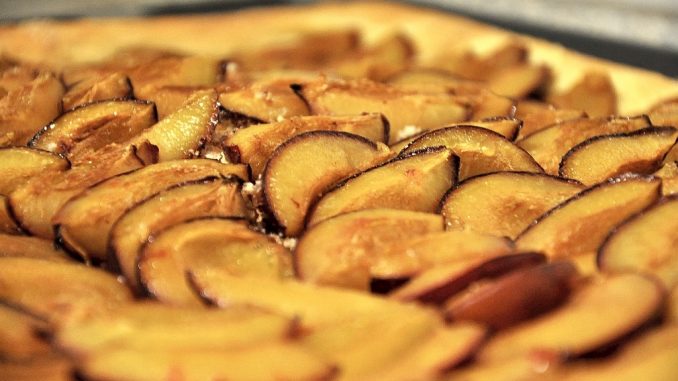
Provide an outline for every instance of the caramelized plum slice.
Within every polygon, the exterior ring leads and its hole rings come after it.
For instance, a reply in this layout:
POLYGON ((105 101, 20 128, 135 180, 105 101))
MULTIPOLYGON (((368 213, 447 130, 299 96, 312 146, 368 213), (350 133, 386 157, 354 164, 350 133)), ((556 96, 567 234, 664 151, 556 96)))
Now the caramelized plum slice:
POLYGON ((504 116, 498 116, 496 117, 490 117, 474 121, 463 122, 467 125, 475 126, 485 128, 495 132, 503 136, 507 139, 513 141, 515 140, 522 128, 523 123, 522 120, 516 118, 504 116))
POLYGON ((382 81, 407 68, 413 61, 415 50, 414 44, 408 37, 403 34, 398 33, 386 37, 379 41, 375 44, 335 60, 327 64, 326 69, 347 78, 368 78, 375 81, 382 81))
POLYGON ((416 67, 412 67, 407 70, 396 74, 386 80, 389 85, 415 89, 425 89, 429 88, 436 89, 454 87, 462 83, 473 82, 462 78, 446 70, 437 68, 416 67))
POLYGON ((523 65, 527 63, 529 51, 525 45, 518 41, 508 41, 508 42, 490 52, 478 53, 469 49, 461 50, 452 50, 448 51, 436 58, 435 63, 436 67, 442 68, 462 77, 477 80, 485 80, 494 73, 507 67, 511 67, 523 65))
POLYGON ((489 342, 481 351, 479 356, 480 360, 500 361, 520 356, 528 356, 537 352, 554 352, 560 356, 575 357, 586 354, 611 344, 624 337, 656 316, 660 311, 664 300, 664 296, 661 285, 653 279, 636 274, 624 274, 616 276, 593 280, 576 291, 569 301, 557 309, 536 319, 504 331, 489 342))
POLYGON ((307 106, 290 87, 291 80, 272 78, 274 79, 261 79, 247 85, 230 89, 219 94, 219 102, 231 117, 235 116, 244 119, 245 123, 233 123, 242 125, 279 122, 290 117, 309 115, 309 110, 307 106))
POLYGON ((615 117, 590 119, 586 118, 569 120, 543 129, 532 134, 519 141, 517 144, 531 155, 544 169, 547 173, 557 175, 559 164, 563 156, 573 147, 595 136, 631 132, 651 126, 648 118, 644 116, 630 118, 626 117, 615 117))
POLYGON ((62 98, 63 110, 71 110, 78 106, 98 101, 117 99, 130 99, 133 95, 133 91, 131 83, 127 76, 118 72, 98 77, 92 77, 84 79, 72 85, 65 93, 62 98))
POLYGON ((138 265, 140 282, 149 294, 164 303, 176 305, 199 306, 201 302, 186 283, 186 270, 198 267, 212 267, 224 269, 233 275, 276 278, 286 278, 292 275, 291 255, 284 247, 274 242, 267 236, 250 230, 243 220, 216 218, 206 218, 178 224, 153 235, 139 253, 138 265))
MULTIPOLYGON (((504 116, 496 116, 477 120, 473 120, 446 126, 442 126, 439 128, 445 128, 457 126, 468 126, 481 127, 495 132, 503 136, 510 141, 514 140, 520 130, 522 125, 522 121, 515 118, 504 116)), ((400 152, 409 144, 427 132, 425 131, 418 132, 420 131, 416 128, 414 134, 396 142, 391 147, 394 152, 400 152)), ((403 132, 408 132, 404 130, 403 132)))
POLYGON ((149 143, 158 148, 158 161, 164 161, 189 158, 195 155, 212 133, 217 120, 217 93, 213 90, 205 90, 193 94, 180 109, 166 117, 137 136, 127 143, 138 147, 145 143, 149 143))
POLYGON ((112 145, 93 156, 83 164, 62 172, 44 172, 36 175, 9 195, 9 202, 10 208, 21 229, 31 234, 44 238, 54 238, 52 219, 68 200, 95 184, 105 179, 142 167, 143 163, 139 158, 134 147, 123 147, 112 145))
POLYGON ((59 235, 66 247, 84 258, 102 260, 106 260, 107 242, 111 228, 117 219, 131 207, 146 198, 171 186, 211 176, 230 178, 238 178, 244 181, 249 179, 246 167, 242 165, 224 164, 212 160, 202 159, 178 160, 155 164, 108 179, 93 186, 68 201, 59 211, 53 219, 53 223, 58 227, 59 235), (103 198, 107 203, 100 203, 103 198))
POLYGON ((267 163, 263 176, 263 193, 266 206, 286 236, 297 236, 302 232, 308 209, 323 193, 340 180, 358 173, 387 159, 390 155, 390 151, 385 145, 378 145, 359 136, 347 133, 324 131, 315 131, 301 134, 287 141, 276 149, 267 163))
POLYGON ((438 329, 442 328, 442 322, 428 314, 415 313, 411 315, 394 315, 393 311, 385 312, 376 310, 370 313, 357 314, 350 318, 337 319, 333 324, 324 325, 313 330, 306 336, 302 338, 302 343, 316 353, 338 365, 342 380, 366 380, 375 374, 379 374, 382 369, 391 367, 409 354, 412 348, 416 348, 423 343, 438 329), (365 335, 371 335, 375 340, 364 341, 365 335))
POLYGON ((281 68, 312 69, 320 67, 334 60, 342 58, 355 52, 361 47, 361 36, 357 30, 346 28, 318 31, 309 31, 295 35, 286 43, 278 43, 274 45, 260 47, 249 51, 243 51, 233 55, 232 60, 248 71, 281 68))
POLYGON ((493 281, 468 290, 456 297, 452 298, 445 303, 444 312, 447 318, 454 321, 473 321, 497 330, 501 330, 542 314, 558 306, 566 300, 572 290, 577 273, 576 267, 568 262, 555 262, 512 272, 493 281))
POLYGON ((330 115, 360 114, 366 112, 381 113, 387 118, 391 126, 389 143, 395 142, 401 130, 408 126, 412 125, 422 129, 429 129, 468 119, 468 112, 466 106, 461 103, 458 98, 443 92, 426 93, 397 88, 365 80, 341 81, 325 81, 311 82, 294 87, 299 95, 305 100, 313 114, 330 115), (416 108, 418 112, 409 112, 416 108))
POLYGON ((15 70, 6 70, 0 74, 0 88, 5 95, 0 98, 0 145, 25 145, 38 130, 61 113, 61 98, 64 92, 64 88, 61 82, 54 74, 47 72, 35 72, 30 68, 19 67, 15 70), (18 82, 18 86, 7 86, 7 82, 18 82), (24 76, 25 72, 29 72, 28 76, 24 76), (14 78, 17 73, 19 78, 14 78))
POLYGON ((573 109, 582 110, 592 117, 602 117, 612 115, 617 113, 617 95, 614 86, 610 77, 607 73, 601 72, 589 72, 584 75, 584 77, 566 92, 559 94, 553 94, 548 97, 548 101, 558 107, 573 109))
POLYGON ((627 218, 643 209, 657 200, 660 195, 660 181, 654 178, 634 177, 625 177, 600 184, 578 194, 547 211, 517 237, 516 244, 518 250, 529 250, 542 252, 553 258, 573 257, 582 254, 586 254, 596 251, 611 229, 627 218))
POLYGON ((672 126, 678 128, 678 99, 672 99, 660 103, 655 106, 649 111, 648 115, 654 126, 672 126))
POLYGON ((508 239, 490 235, 472 232, 446 231, 425 234, 409 238, 401 238, 383 248, 376 257, 370 268, 371 275, 376 279, 390 280, 407 278, 433 267, 453 262, 499 256, 509 254, 513 251, 513 243, 508 239))
POLYGON ((388 245, 397 241, 429 233, 442 231, 442 218, 438 215, 418 212, 383 209, 373 209, 344 214, 322 222, 306 231, 299 241, 295 251, 295 268, 300 278, 313 283, 330 284, 363 289, 368 289, 370 276, 370 268, 388 245))
POLYGON ((335 373, 334 367, 328 364, 294 342, 288 341, 276 341, 274 342, 240 348, 220 350, 211 350, 156 349, 144 351, 143 356, 135 349, 115 348, 95 352, 78 364, 78 372, 88 379, 107 380, 137 380, 162 381, 172 374, 180 374, 182 378, 189 380, 287 380, 310 381, 331 379, 335 373))
POLYGON ((141 248, 151 235, 177 223, 200 217, 244 217, 246 212, 244 201, 240 193, 241 187, 238 181, 211 177, 201 180, 180 184, 160 192, 138 203, 126 211, 113 225, 109 234, 108 249, 109 260, 113 266, 118 266, 121 273, 127 280, 129 286, 136 290, 140 290, 137 263, 141 248))
POLYGON ((190 283, 205 300, 221 308, 230 308, 243 305, 262 309, 298 319, 301 325, 312 330, 335 329, 339 341, 348 338, 340 328, 334 329, 340 323, 350 324, 352 320, 362 317, 384 321, 384 317, 398 321, 397 315, 407 324, 418 322, 425 324, 423 328, 428 329, 441 325, 442 321, 435 311, 415 305, 401 303, 354 290, 326 287, 290 280, 283 281, 267 278, 256 278, 236 277, 221 269, 203 267, 189 271, 190 283))
POLYGON ((441 212, 445 220, 447 229, 451 230, 472 231, 514 238, 537 218, 550 209, 581 191, 583 187, 575 182, 547 175, 525 172, 498 172, 474 177, 462 182, 448 192, 441 203, 441 212))
POLYGON ((333 189, 326 192, 312 208, 308 215, 308 226, 313 226, 322 221, 337 215, 358 210, 382 208, 387 208, 425 212, 435 212, 442 196, 456 181, 458 161, 451 151, 441 147, 434 147, 404 155, 355 175, 335 185, 333 189))
POLYGON ((95 151, 111 143, 122 143, 139 134, 144 130, 157 122, 156 110, 153 104, 141 101, 125 100, 109 100, 87 104, 66 112, 47 125, 32 138, 28 146, 71 157, 76 158, 84 152, 95 151))
POLYGON ((396 359, 394 363, 389 364, 368 379, 375 380, 405 381, 410 380, 413 375, 422 379, 437 379, 450 369, 462 363, 473 356, 478 349, 482 347, 486 335, 485 329, 478 325, 472 324, 456 324, 438 330, 403 356, 396 359))
POLYGON ((42 238, 14 235, 0 234, 0 257, 23 257, 40 259, 58 261, 70 261, 68 255, 61 250, 55 248, 53 242, 42 238))
POLYGON ((517 99, 524 98, 539 91, 547 84, 550 73, 547 66, 539 66, 526 64, 501 68, 491 74, 487 80, 487 86, 495 93, 504 96, 517 99))
POLYGON ((31 258, 9 257, 1 257, 0 265, 0 300, 7 303, 21 307, 32 313, 49 321, 58 322, 72 314, 116 307, 131 300, 131 295, 128 288, 118 282, 115 276, 101 270, 89 267, 81 264, 51 261, 31 258))
POLYGON ((226 139, 225 145, 230 158, 235 162, 247 163, 251 166, 254 179, 263 172, 266 163, 276 148, 287 140, 301 133, 320 130, 333 131, 340 131, 355 134, 376 142, 388 142, 389 130, 388 121, 379 114, 365 114, 357 116, 311 116, 293 117, 280 122, 253 125, 246 128, 239 129, 231 136, 226 139))
POLYGON ((33 149, 22 147, 10 147, 6 148, 0 148, 0 162, 2 165, 0 168, 0 195, 8 196, 9 194, 35 176, 47 172, 61 172, 70 168, 70 162, 66 159, 60 156, 41 150, 33 149))
POLYGON ((425 379, 437 376, 450 367, 464 360, 476 351, 485 335, 485 330, 478 325, 472 324, 460 324, 443 327, 428 315, 420 314, 398 316, 374 311, 373 313, 357 315, 353 318, 339 321, 331 326, 324 326, 313 331, 302 339, 304 344, 317 353, 337 364, 341 372, 341 380, 410 380, 414 377, 425 379), (364 341, 366 336, 374 337, 374 340, 364 341))
POLYGON ((672 127, 652 127, 628 133, 593 137, 577 145, 565 154, 560 162, 559 171, 560 176, 575 179, 587 185, 591 185, 625 173, 650 174, 656 170, 667 152, 675 143, 678 136, 677 130, 672 127))
POLYGON ((523 121, 523 124, 517 139, 521 139, 547 127, 551 125, 574 119, 584 118, 587 115, 581 110, 557 108, 549 104, 536 101, 526 100, 522 100, 516 104, 515 117, 523 121))
POLYGON ((512 116, 514 112, 514 101, 509 98, 498 95, 489 90, 482 83, 460 78, 444 70, 421 68, 413 68, 390 79, 387 83, 400 88, 413 91, 447 92, 457 96, 471 106, 469 119, 476 120, 485 118, 508 117, 512 116))
POLYGON ((112 348, 134 349, 140 352, 158 350, 183 349, 187 351, 196 350, 215 350, 235 348, 291 338, 295 324, 292 319, 261 310, 251 308, 205 309, 190 307, 178 307, 148 302, 141 302, 123 306, 114 311, 95 314, 70 321, 58 328, 54 341, 57 347, 76 358, 86 357, 100 351, 112 348))
POLYGON ((389 295, 392 299, 404 301, 419 301, 424 303, 442 305, 446 300, 470 286, 474 282, 487 278, 495 278, 522 268, 535 266, 544 263, 546 259, 543 254, 533 253, 520 253, 491 257, 477 258, 455 261, 433 267, 420 273, 414 277, 406 284, 389 295))
POLYGON ((600 247, 598 254, 598 267, 605 272, 621 272, 629 270, 652 273, 659 277, 669 290, 678 284, 678 218, 678 196, 672 196, 661 201, 627 220, 617 227, 600 247))
POLYGON ((416 139, 405 148, 401 153, 407 153, 428 147, 445 146, 460 158, 459 180, 481 174, 498 171, 525 171, 539 173, 544 171, 527 152, 515 145, 499 134, 484 128, 464 125, 458 125, 429 132, 416 139))

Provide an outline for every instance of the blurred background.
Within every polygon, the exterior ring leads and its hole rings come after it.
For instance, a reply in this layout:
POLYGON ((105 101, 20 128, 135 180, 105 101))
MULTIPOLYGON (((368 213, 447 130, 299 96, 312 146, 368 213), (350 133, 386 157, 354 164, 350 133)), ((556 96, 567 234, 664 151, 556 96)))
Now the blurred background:
MULTIPOLYGON (((401 2, 411 3, 454 12, 519 32, 533 35, 559 42, 568 47, 589 54, 661 72, 678 78, 678 0, 505 0, 483 1, 455 0, 414 0, 401 2)), ((154 15, 228 11, 249 7, 303 3, 312 2, 301 0, 266 0, 262 1, 244 0, 66 0, 0 0, 0 20, 4 23, 39 17, 74 18, 86 16, 102 17, 111 16, 154 15)))

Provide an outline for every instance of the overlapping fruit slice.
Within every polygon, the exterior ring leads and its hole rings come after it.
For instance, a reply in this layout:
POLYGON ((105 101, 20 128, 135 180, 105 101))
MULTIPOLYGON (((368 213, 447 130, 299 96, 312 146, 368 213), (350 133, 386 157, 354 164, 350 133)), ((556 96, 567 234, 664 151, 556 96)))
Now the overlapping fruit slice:
POLYGON ((131 300, 131 294, 128 288, 118 281, 115 276, 102 270, 89 267, 79 264, 30 258, 4 257, 0 259, 0 300, 18 306, 46 320, 57 322, 70 316, 113 308, 131 300))
POLYGON ((30 147, 36 148, 76 158, 83 153, 97 150, 111 143, 123 143, 157 122, 157 117, 154 104, 140 101, 111 100, 87 104, 66 112, 47 125, 33 137, 29 143, 30 147))
POLYGON ((388 120, 391 127, 389 143, 397 142, 400 132, 407 126, 411 125, 423 129, 428 129, 468 119, 467 109, 458 98, 443 92, 437 92, 431 93, 400 89, 365 80, 354 80, 352 81, 317 81, 295 86, 296 90, 309 106, 313 114, 327 115, 360 114, 366 112, 382 113, 388 120), (419 109, 417 113, 409 112, 413 109, 419 109))
MULTIPOLYGON (((495 132, 503 136, 509 140, 513 141, 516 137, 521 129, 522 121, 515 118, 503 116, 499 116, 495 117, 491 117, 478 120, 467 121, 451 125, 441 126, 438 128, 443 128, 457 126, 472 126, 485 128, 495 132)), ((426 131, 415 133, 412 136, 406 137, 392 144, 391 147, 392 151, 396 152, 400 152, 412 142, 426 133, 426 131)))
POLYGON ((295 269, 300 278, 314 283, 338 285, 368 290, 370 281, 370 267, 392 240, 403 239, 433 232, 439 232, 443 230, 442 218, 438 215, 419 212, 383 209, 371 209, 341 215, 320 223, 310 229, 301 237, 295 250, 295 269))
POLYGON ((145 351, 179 348, 189 351, 200 349, 226 349, 292 338, 296 324, 292 319, 259 309, 244 307, 237 307, 225 309, 202 309, 187 307, 174 307, 148 301, 128 304, 115 310, 71 320, 60 327, 54 339, 58 348, 77 357, 86 357, 93 352, 114 348, 121 348, 145 351))
POLYGON ((409 237, 402 237, 392 241, 377 254, 372 260, 371 273, 375 280, 393 280, 406 279, 427 269, 452 262, 500 256, 513 252, 513 243, 508 239, 492 235, 472 232, 450 231, 435 232, 409 237))
POLYGON ((127 76, 118 72, 98 77, 92 77, 84 79, 70 86, 63 95, 62 100, 64 110, 71 110, 78 106, 87 104, 98 101, 118 99, 130 99, 133 95, 132 84, 127 76))
POLYGON ((487 88, 481 83, 459 77, 443 69, 437 68, 419 68, 415 67, 391 77, 387 82, 390 85, 407 90, 414 91, 445 92, 456 95, 460 101, 470 104, 469 115, 467 119, 476 120, 487 118, 506 117, 511 117, 514 111, 514 100, 498 95, 487 88))
POLYGON ((323 361, 305 349, 293 343, 275 342, 240 348, 217 350, 212 349, 187 351, 181 349, 144 351, 142 357, 137 350, 116 348, 97 352, 85 358, 79 366, 79 371, 88 379, 137 380, 161 380, 178 375, 184 379, 195 380, 203 379, 212 380, 270 380, 274 379, 308 381, 331 379, 336 371, 333 366, 323 361))
POLYGON ((548 81, 550 74, 548 67, 541 65, 515 65, 517 66, 507 67, 494 73, 487 78, 487 85, 489 89, 498 94, 508 97, 520 99, 540 91, 548 81))
POLYGON ((64 92, 64 86, 55 74, 20 65, 11 65, 11 67, 0 72, 0 91, 3 95, 0 99, 0 131, 3 135, 0 139, 0 146, 25 145, 39 129, 61 113, 61 98, 64 92))
POLYGON ((573 147, 595 136, 615 134, 635 131, 652 126, 649 119, 645 116, 631 118, 625 117, 593 118, 574 119, 550 126, 534 133, 517 142, 517 145, 527 151, 544 169, 549 174, 557 174, 560 162, 563 156, 573 147))
POLYGON ((91 156, 87 163, 62 172, 42 172, 36 175, 9 195, 8 200, 13 215, 23 230, 31 234, 44 238, 54 238, 52 219, 63 205, 71 198, 93 185, 105 179, 142 167, 143 163, 137 155, 134 147, 121 148, 115 145, 102 150, 91 156))
POLYGON ((445 220, 447 229, 453 230, 472 231, 514 238, 537 218, 550 209, 581 191, 583 187, 576 182, 542 174, 526 172, 498 172, 472 177, 462 182, 448 192, 441 203, 441 212, 445 220))
POLYGON ((294 334, 297 324, 294 319, 251 307, 237 306, 223 310, 211 309, 179 308, 147 303, 129 305, 112 312, 95 315, 70 321, 61 328, 55 340, 59 347, 78 360, 79 372, 87 377, 121 379, 145 379, 160 380, 178 373, 190 379, 267 379, 314 380, 330 378, 336 369, 302 347, 294 334), (126 365, 123 367, 111 367, 112 363, 126 365))
POLYGON ((423 271, 415 276, 403 286, 397 289, 388 296, 391 298, 403 301, 419 301, 425 303, 438 305, 442 304, 451 297, 465 289, 475 282, 488 278, 495 278, 521 268, 531 267, 544 263, 546 259, 543 254, 533 253, 518 253, 498 256, 481 256, 477 258, 472 258, 447 262, 423 271))
POLYGON ((617 179, 592 187, 563 202, 544 214, 517 237, 516 244, 518 250, 529 250, 542 252, 553 258, 563 258, 581 255, 591 255, 599 246, 612 228, 630 216, 643 209, 657 200, 660 194, 660 181, 655 178, 632 176, 617 179))
POLYGON ((470 289, 450 299, 445 303, 444 312, 447 318, 454 321, 472 321, 480 323, 497 330, 509 327, 546 312, 558 306, 568 299, 577 278, 577 271, 575 266, 568 262, 555 262, 516 270, 495 280, 470 289))
POLYGON ((283 246, 272 241, 269 237, 251 230, 243 220, 218 218, 207 218, 194 220, 173 226, 153 235, 139 253, 138 264, 139 278, 145 290, 153 297, 166 304, 196 306, 203 304, 186 283, 186 272, 194 268, 207 267, 223 269, 236 276, 264 277, 279 279, 292 277, 292 267, 291 254, 283 246))
POLYGON ((109 234, 108 249, 109 260, 111 265, 118 268, 132 289, 139 291, 140 287, 137 271, 138 256, 141 248, 148 240, 151 235, 177 223, 200 217, 245 217, 247 212, 244 201, 240 192, 241 185, 238 181, 220 178, 208 177, 208 178, 180 184, 160 192, 140 202, 125 212, 113 225, 109 234))
POLYGON ((521 139, 534 133, 551 125, 560 123, 568 120, 584 118, 586 115, 585 111, 575 109, 557 108, 552 105, 545 103, 526 100, 522 100, 516 104, 515 117, 523 121, 522 129, 520 129, 518 138, 521 139))
POLYGON ((627 220, 617 227, 605 241, 598 251, 598 265, 603 272, 618 272, 631 270, 652 273, 659 277, 669 290, 678 284, 678 221, 676 217, 678 212, 678 197, 674 196, 663 200, 627 220))
POLYGON ((192 282, 204 297, 223 307, 245 304, 279 312, 287 316, 295 316, 308 333, 301 338, 302 344, 327 361, 336 364, 340 370, 338 380, 368 379, 403 380, 417 372, 418 377, 435 377, 448 367, 454 366, 470 356, 477 348, 484 336, 484 329, 474 324, 462 324, 443 327, 441 319, 433 311, 413 305, 402 304, 351 290, 344 290, 289 281, 283 282, 262 278, 259 288, 255 290, 250 287, 250 280, 232 276, 223 271, 205 268, 191 272, 192 282), (409 371, 403 374, 401 364, 408 365, 409 371), (374 340, 365 340, 365 335, 370 335, 374 340))
POLYGON ((460 158, 459 180, 481 174, 498 171, 524 171, 542 173, 542 169, 529 154, 500 135, 485 128, 462 125, 440 129, 426 133, 409 144, 402 152, 403 154, 413 152, 428 147, 445 146, 460 158))
POLYGON ((283 78, 272 78, 268 79, 258 79, 249 84, 227 89, 219 94, 219 103, 226 111, 228 118, 233 125, 241 127, 253 124, 278 122, 291 117, 309 115, 308 106, 293 91, 290 87, 292 80, 287 80, 283 78))
POLYGON ((560 162, 559 171, 560 176, 575 179, 587 185, 591 185, 625 173, 650 174, 656 170, 667 152, 675 143, 678 136, 677 130, 672 127, 652 127, 628 133, 593 137, 577 145, 565 154, 560 162))
POLYGON ((284 43, 270 44, 266 46, 259 46, 252 50, 236 52, 232 55, 231 59, 246 70, 251 71, 280 68, 312 69, 355 52, 361 47, 361 35, 357 30, 349 28, 321 30, 295 34, 290 40, 284 43))
POLYGON ((69 161, 63 157, 41 150, 22 147, 8 147, 0 149, 0 162, 2 165, 0 168, 0 195, 7 196, 34 176, 47 172, 61 172, 67 170, 71 165, 69 161))
POLYGON ((313 226, 322 221, 341 214, 364 209, 387 208, 434 213, 444 193, 457 181, 458 159, 451 151, 443 147, 432 147, 406 154, 357 174, 337 184, 323 195, 317 203, 312 206, 307 218, 307 226, 313 226))
POLYGON ((132 206, 158 192, 171 186, 211 176, 240 178, 243 182, 250 178, 244 165, 231 165, 205 159, 195 159, 193 160, 178 160, 150 165, 131 172, 110 178, 91 187, 71 199, 61 208, 52 221, 58 227, 59 235, 66 247, 87 259, 106 260, 107 242, 111 228, 117 219, 132 206), (107 203, 101 204, 100 199, 106 199, 107 203))
POLYGON ((98 182, 113 176, 156 162, 188 158, 196 155, 211 132, 216 121, 216 93, 212 90, 197 93, 180 109, 122 144, 111 144, 80 158, 82 164, 60 174, 54 175, 49 173, 36 176, 10 195, 10 204, 22 228, 33 234, 47 238, 53 238, 52 219, 59 209, 72 197, 98 182))
POLYGON ((624 274, 601 279, 594 279, 586 285, 579 288, 570 300, 559 308, 537 319, 504 331, 491 340, 480 352, 479 359, 486 361, 502 361, 512 357, 533 355, 540 352, 557 356, 577 357, 612 344, 643 325, 656 316, 661 309, 664 299, 664 295, 660 284, 654 280, 637 274, 624 274))
POLYGON ((22 257, 33 258, 57 261, 65 261, 69 260, 68 255, 63 251, 55 248, 53 242, 41 238, 35 237, 16 235, 0 234, 0 257, 22 257))
POLYGON ((132 139, 131 143, 137 147, 148 144, 154 147, 155 161, 164 161, 188 158, 196 155, 211 134, 217 121, 217 93, 213 90, 206 90, 194 93, 180 109, 164 118, 159 122, 132 139))
POLYGON ((615 114, 617 113, 617 95, 610 76, 606 72, 593 71, 587 73, 573 86, 567 92, 556 94, 551 94, 547 100, 555 105, 559 107, 582 110, 592 117, 603 117, 615 114))
POLYGON ((389 126, 388 121, 379 114, 365 114, 354 116, 313 116, 295 117, 279 122, 254 125, 236 130, 234 134, 226 139, 225 146, 231 160, 248 164, 252 167, 253 178, 257 177, 262 173, 266 163, 276 148, 287 140, 301 133, 320 130, 331 131, 343 131, 361 136, 375 142, 388 142, 389 126))
MULTIPOLYGON (((386 146, 376 144, 357 135, 339 132, 318 131, 301 134, 289 140, 275 150, 268 161, 262 179, 265 204, 274 217, 277 224, 286 236, 298 236, 303 230, 305 217, 309 207, 329 188, 340 180, 355 174, 386 160, 391 154, 386 146), (304 173, 303 178, 298 175, 304 173)), ((384 179, 388 180, 388 175, 384 175, 384 179)))
POLYGON ((677 127, 678 123, 678 100, 674 98, 663 101, 657 104, 649 110, 648 115, 651 120, 653 125, 658 126, 670 126, 677 127))

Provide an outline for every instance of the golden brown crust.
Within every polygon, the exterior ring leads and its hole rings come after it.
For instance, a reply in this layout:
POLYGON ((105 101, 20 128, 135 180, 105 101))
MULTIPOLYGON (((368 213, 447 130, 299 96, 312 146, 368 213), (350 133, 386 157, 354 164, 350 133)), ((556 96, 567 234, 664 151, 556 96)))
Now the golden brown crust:
POLYGON ((471 49, 479 54, 488 53, 510 39, 520 40, 529 47, 531 61, 548 64, 553 70, 555 90, 564 90, 571 86, 589 71, 605 71, 609 73, 619 96, 619 111, 622 115, 643 112, 659 101, 678 96, 678 81, 660 74, 611 62, 577 53, 554 43, 514 33, 450 14, 405 5, 382 2, 351 2, 249 9, 233 13, 142 18, 85 19, 70 21, 31 21, 0 27, 0 55, 18 59, 57 69, 70 64, 101 60, 120 49, 137 46, 148 46, 207 56, 225 56, 234 51, 290 41, 302 33, 316 30, 357 28, 368 42, 396 31, 402 31, 416 43, 420 63, 425 64, 448 49, 471 49))

